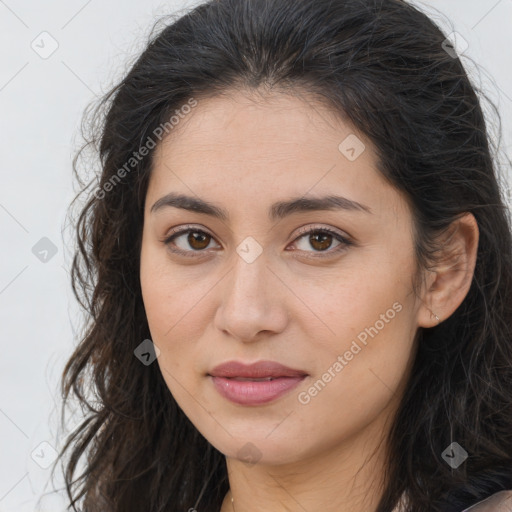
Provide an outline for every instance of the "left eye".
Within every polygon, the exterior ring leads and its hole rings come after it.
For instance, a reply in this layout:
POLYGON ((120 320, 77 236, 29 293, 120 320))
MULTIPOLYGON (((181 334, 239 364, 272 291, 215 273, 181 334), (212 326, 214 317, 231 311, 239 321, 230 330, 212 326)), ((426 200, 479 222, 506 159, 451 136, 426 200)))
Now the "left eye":
MULTIPOLYGON (((173 253, 196 258, 196 254, 190 254, 203 252, 214 238, 208 233, 200 229, 187 228, 174 233, 163 241, 173 253), (180 247, 177 241, 186 236, 185 242, 192 250, 186 247, 180 247)), ((303 239, 308 244, 316 250, 314 251, 309 251, 303 247, 298 249, 304 252, 316 252, 323 253, 328 252, 329 255, 338 252, 353 244, 349 240, 340 234, 327 228, 310 228, 302 231, 300 235, 294 241, 295 244, 303 239), (335 239, 338 243, 333 250, 327 251, 335 239)))
POLYGON ((316 254, 312 257, 329 257, 342 251, 352 244, 352 242, 337 232, 328 228, 313 227, 313 228, 302 229, 300 236, 296 238, 295 243, 303 238, 306 244, 310 244, 316 251, 309 251, 306 249, 300 249, 301 251, 306 252, 320 253, 321 254, 316 254), (332 245, 333 237, 338 243, 333 250, 326 250, 332 245))

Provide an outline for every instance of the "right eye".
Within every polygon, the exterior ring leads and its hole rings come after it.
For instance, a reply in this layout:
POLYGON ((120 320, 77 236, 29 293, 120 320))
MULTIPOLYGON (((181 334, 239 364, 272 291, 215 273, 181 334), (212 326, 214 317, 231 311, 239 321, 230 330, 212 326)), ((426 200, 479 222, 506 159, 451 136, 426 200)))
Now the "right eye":
POLYGON ((214 237, 207 232, 192 226, 176 230, 164 240, 164 244, 167 245, 170 251, 176 254, 187 257, 197 257, 202 255, 192 253, 202 253, 209 245, 213 238, 214 237))

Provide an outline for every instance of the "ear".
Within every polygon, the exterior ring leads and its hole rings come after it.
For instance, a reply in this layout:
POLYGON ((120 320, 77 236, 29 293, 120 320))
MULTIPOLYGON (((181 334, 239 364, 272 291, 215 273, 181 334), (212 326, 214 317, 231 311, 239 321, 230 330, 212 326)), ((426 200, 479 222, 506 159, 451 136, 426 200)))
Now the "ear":
POLYGON ((446 232, 439 240, 441 247, 436 262, 431 270, 431 274, 426 280, 426 286, 423 293, 423 299, 418 314, 418 327, 432 327, 446 319, 460 306, 469 291, 475 268, 479 237, 478 225, 474 216, 470 213, 465 213, 462 217, 451 224, 446 232))

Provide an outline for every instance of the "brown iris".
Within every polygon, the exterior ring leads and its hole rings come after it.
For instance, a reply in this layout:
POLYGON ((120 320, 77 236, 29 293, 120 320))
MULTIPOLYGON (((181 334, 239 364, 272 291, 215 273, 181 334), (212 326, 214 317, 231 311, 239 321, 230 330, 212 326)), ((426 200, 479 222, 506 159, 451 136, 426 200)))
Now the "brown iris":
POLYGON ((191 247, 197 250, 205 249, 208 245, 211 237, 208 234, 196 231, 191 231, 188 235, 187 240, 191 247))
POLYGON ((313 247, 318 250, 323 250, 329 248, 332 242, 332 235, 327 233, 314 233, 309 235, 309 240, 312 246, 313 247), (316 240, 319 238, 320 236, 320 240, 316 240))

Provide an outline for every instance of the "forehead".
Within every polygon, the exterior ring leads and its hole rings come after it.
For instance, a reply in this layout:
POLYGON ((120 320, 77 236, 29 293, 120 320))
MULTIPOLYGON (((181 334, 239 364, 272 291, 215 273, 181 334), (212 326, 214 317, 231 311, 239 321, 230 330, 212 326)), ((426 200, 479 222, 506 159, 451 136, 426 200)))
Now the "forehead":
POLYGON ((299 97, 278 93, 250 96, 241 92, 198 100, 197 104, 188 114, 184 115, 166 138, 155 148, 148 195, 154 202, 164 193, 176 191, 203 197, 215 197, 220 203, 231 204, 242 202, 243 207, 259 207, 262 202, 273 202, 278 197, 338 193, 364 204, 371 200, 382 203, 384 193, 396 194, 377 169, 377 160, 371 142, 324 104, 309 97, 299 97), (346 152, 348 146, 355 146, 356 158, 346 152))
POLYGON ((263 158, 268 155, 284 154, 299 155, 337 149, 339 143, 347 136, 355 133, 355 129, 345 121, 330 108, 311 96, 270 93, 263 96, 258 93, 248 94, 239 92, 201 99, 189 114, 183 115, 159 147, 160 153, 170 153, 177 157, 181 149, 188 152, 192 148, 198 151, 221 152, 227 157, 229 152, 233 151, 232 159, 241 153, 251 153, 263 158), (263 147, 267 152, 260 152, 263 147))

